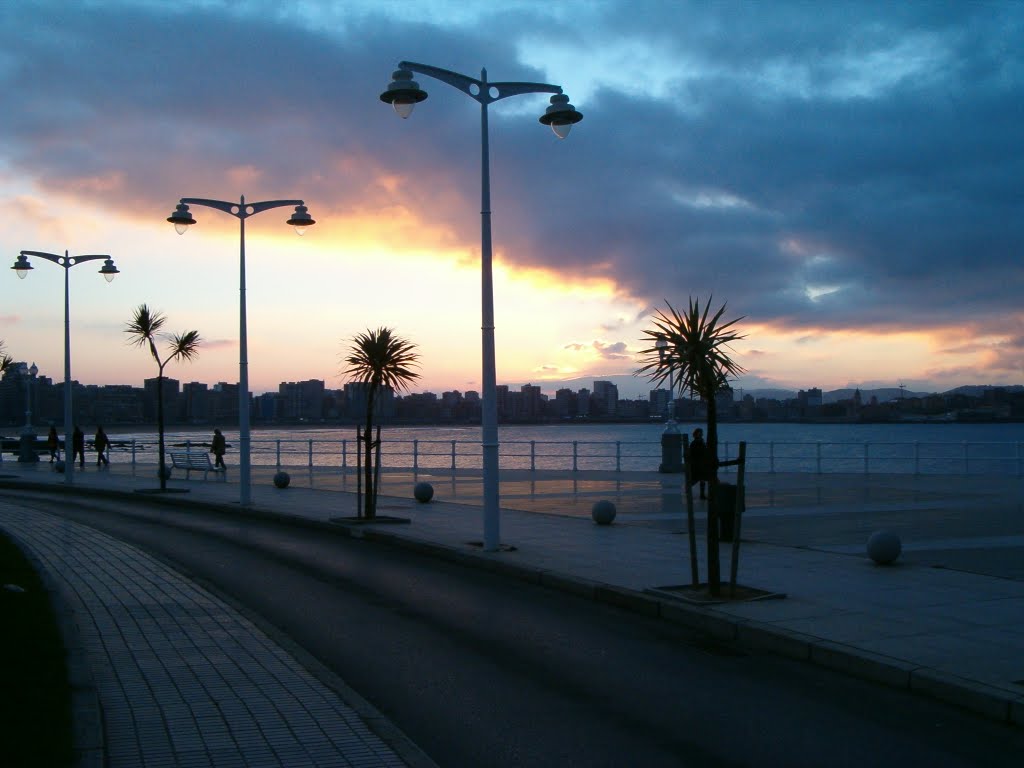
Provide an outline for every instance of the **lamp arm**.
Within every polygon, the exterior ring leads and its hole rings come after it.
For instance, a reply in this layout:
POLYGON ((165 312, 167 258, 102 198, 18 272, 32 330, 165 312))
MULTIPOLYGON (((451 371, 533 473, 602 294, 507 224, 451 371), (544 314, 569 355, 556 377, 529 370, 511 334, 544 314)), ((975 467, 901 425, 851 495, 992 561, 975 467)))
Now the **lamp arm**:
POLYGON ((290 206, 304 205, 304 200, 281 200, 257 202, 258 203, 232 202, 198 198, 181 198, 180 203, 187 205, 197 205, 211 208, 222 211, 238 218, 243 219, 269 209, 290 206))
POLYGON ((496 83, 488 83, 489 87, 497 89, 499 94, 496 98, 492 97, 490 101, 496 101, 511 96, 535 93, 545 93, 560 94, 564 91, 561 86, 551 84, 523 82, 498 82, 496 83))
POLYGON ((405 69, 437 79, 465 92, 475 98, 469 89, 470 85, 475 85, 482 90, 483 81, 448 70, 433 66, 406 61, 400 61, 398 67, 401 69, 405 69))
POLYGON ((102 259, 106 260, 112 258, 108 255, 90 255, 70 256, 66 254, 64 256, 43 252, 27 250, 22 250, 21 254, 27 256, 42 258, 65 268, 69 268, 80 263, 102 259))

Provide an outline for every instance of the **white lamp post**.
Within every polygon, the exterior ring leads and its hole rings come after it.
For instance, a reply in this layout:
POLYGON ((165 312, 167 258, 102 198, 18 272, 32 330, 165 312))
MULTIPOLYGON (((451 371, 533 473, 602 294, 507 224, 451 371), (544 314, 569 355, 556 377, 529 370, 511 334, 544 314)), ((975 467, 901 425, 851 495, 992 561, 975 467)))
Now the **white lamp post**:
POLYGON ((110 256, 104 255, 87 255, 70 257, 67 250, 63 256, 44 252, 22 250, 13 267, 19 278, 24 279, 33 268, 27 257, 37 257, 56 264, 64 269, 64 382, 65 476, 67 485, 73 484, 74 467, 73 456, 73 420, 71 370, 69 309, 69 270, 79 264, 100 259, 105 261, 99 272, 109 284, 119 272, 110 256))
POLYGON ((251 503, 251 446, 248 375, 246 287, 245 270, 245 220, 249 217, 270 209, 294 205, 293 216, 286 222, 294 227, 297 234, 303 235, 306 227, 315 223, 302 200, 285 200, 267 201, 247 204, 243 195, 238 203, 198 198, 181 198, 175 210, 166 220, 173 223, 178 234, 184 234, 196 221, 189 211, 189 205, 199 205, 222 211, 240 219, 240 318, 239 345, 240 349, 239 402, 240 455, 239 462, 240 504, 248 507, 251 503))
POLYGON ((496 551, 500 545, 499 477, 499 449, 497 421, 491 230, 488 118, 487 108, 490 103, 512 96, 535 93, 552 93, 550 104, 539 122, 551 126, 558 138, 565 138, 573 125, 583 118, 557 85, 521 82, 488 82, 486 69, 482 69, 480 80, 433 66, 401 61, 393 75, 393 81, 380 96, 381 101, 392 104, 399 117, 408 118, 416 104, 426 99, 427 95, 411 77, 414 72, 442 81, 471 97, 481 105, 481 189, 482 243, 481 247, 482 297, 482 428, 484 527, 483 546, 486 551, 496 551))
MULTIPOLYGON (((668 434, 673 434, 679 432, 674 417, 675 412, 674 391, 674 369, 670 368, 669 375, 670 393, 666 416, 666 424, 664 432, 668 434)), ((655 345, 661 362, 664 363, 668 355, 668 350, 669 344, 668 340, 662 337, 656 340, 655 345)))

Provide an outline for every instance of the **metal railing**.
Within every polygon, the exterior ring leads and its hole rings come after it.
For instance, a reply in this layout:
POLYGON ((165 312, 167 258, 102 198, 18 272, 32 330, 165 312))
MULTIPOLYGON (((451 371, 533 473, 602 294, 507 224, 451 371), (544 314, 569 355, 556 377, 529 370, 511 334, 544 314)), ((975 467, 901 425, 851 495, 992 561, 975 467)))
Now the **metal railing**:
MULTIPOLYGON (((992 474, 1024 476, 1024 442, 747 442, 746 467, 748 472, 902 474, 924 475, 935 474, 992 474)), ((602 471, 609 472, 656 471, 661 461, 661 447, 659 442, 610 441, 508 441, 500 443, 500 467, 504 470, 549 471, 602 471)), ((481 443, 474 441, 413 439, 382 442, 382 469, 396 471, 447 472, 482 469, 481 443)), ((257 466, 348 470, 356 466, 357 441, 349 439, 286 439, 264 440, 252 439, 252 463, 257 466)), ((114 457, 125 456, 132 462, 156 463, 156 439, 115 442, 112 450, 114 457)), ((207 443, 177 440, 169 434, 166 445, 196 449, 208 448, 207 443)), ((719 443, 720 459, 733 458, 739 446, 735 441, 719 443)))

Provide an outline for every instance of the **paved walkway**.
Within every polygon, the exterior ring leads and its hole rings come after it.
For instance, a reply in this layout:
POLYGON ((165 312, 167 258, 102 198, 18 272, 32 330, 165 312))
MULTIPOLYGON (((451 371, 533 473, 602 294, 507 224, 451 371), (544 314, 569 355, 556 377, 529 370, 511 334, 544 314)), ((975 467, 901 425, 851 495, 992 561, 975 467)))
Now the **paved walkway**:
MULTIPOLYGON (((483 553, 479 476, 386 474, 378 513, 410 520, 408 525, 330 522, 355 515, 354 480, 335 472, 292 470, 290 488, 274 488, 271 469, 254 468, 251 513, 284 516, 306 524, 330 526, 354 536, 377 537, 485 567, 504 569, 534 581, 694 627, 724 638, 944 699, 997 720, 1024 726, 1024 482, 1021 478, 828 475, 749 475, 738 582, 785 598, 695 605, 685 599, 690 570, 679 477, 646 473, 507 473, 502 480, 501 552, 483 553), (865 556, 866 537, 882 527, 897 532, 904 552, 894 566, 878 567, 865 556), (612 499, 619 511, 613 526, 595 526, 588 512, 597 499, 612 499), (410 493, 416 481, 431 481, 436 499, 419 505, 410 493)), ((76 472, 73 485, 79 493, 130 493, 155 487, 153 466, 76 472)), ((190 492, 151 496, 173 504, 201 504, 241 511, 238 487, 229 469, 228 480, 174 479, 170 485, 190 492)), ((46 464, 25 467, 9 461, 0 466, 0 488, 22 485, 65 486, 65 479, 46 464)), ((303 687, 310 678, 264 640, 253 640, 253 666, 259 667, 261 649, 303 687)), ((195 617, 189 607, 177 632, 186 637, 203 632, 203 610, 195 617)), ((204 606, 217 603, 188 585, 174 588, 204 606)), ((722 545, 723 575, 728 576, 732 547, 722 545)), ((116 600, 136 582, 128 578, 121 592, 104 592, 104 600, 116 600)), ((51 568, 65 575, 69 563, 53 558, 51 568)), ((256 631, 239 619, 243 637, 256 631)), ((700 574, 707 577, 701 545, 700 574)), ((700 532, 705 509, 697 507, 700 532)), ((217 617, 230 609, 216 604, 217 617)), ((128 560, 146 559, 134 550, 128 560)), ((118 671, 125 659, 115 656, 118 671)))

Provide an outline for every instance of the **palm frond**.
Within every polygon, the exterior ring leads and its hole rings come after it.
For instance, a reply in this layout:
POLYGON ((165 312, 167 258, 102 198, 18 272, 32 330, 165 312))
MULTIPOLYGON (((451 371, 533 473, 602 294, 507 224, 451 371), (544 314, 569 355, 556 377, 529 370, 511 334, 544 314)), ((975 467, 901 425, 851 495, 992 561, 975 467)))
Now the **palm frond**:
POLYGON ((157 350, 156 343, 166 319, 160 311, 151 311, 147 304, 142 304, 135 310, 132 320, 126 324, 125 333, 129 335, 128 343, 134 346, 148 348, 153 359, 160 363, 159 355, 157 350))
POLYGON ((171 348, 170 359, 178 359, 186 361, 191 361, 198 357, 199 351, 199 347, 203 341, 197 330, 191 330, 184 333, 173 335, 170 340, 171 348))
POLYGON ((746 337, 734 329, 742 317, 722 323, 721 319, 726 309, 725 303, 712 316, 710 296, 702 309, 699 300, 690 297, 686 313, 682 314, 666 301, 668 311, 658 310, 653 319, 653 328, 643 331, 650 346, 641 350, 641 366, 635 371, 635 375, 645 375, 658 386, 672 378, 682 391, 687 391, 704 399, 711 397, 726 384, 729 378, 740 375, 744 370, 731 356, 729 345, 746 337), (659 350, 657 341, 667 342, 667 346, 659 350))
POLYGON ((420 375, 413 368, 418 365, 419 355, 415 352, 416 346, 409 341, 395 335, 391 328, 383 327, 376 330, 369 330, 358 334, 353 338, 347 355, 343 356, 342 361, 346 366, 340 374, 353 381, 363 382, 375 386, 387 386, 396 391, 407 389, 420 375))

